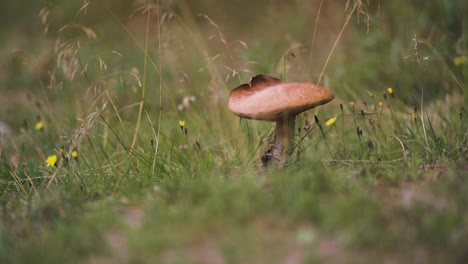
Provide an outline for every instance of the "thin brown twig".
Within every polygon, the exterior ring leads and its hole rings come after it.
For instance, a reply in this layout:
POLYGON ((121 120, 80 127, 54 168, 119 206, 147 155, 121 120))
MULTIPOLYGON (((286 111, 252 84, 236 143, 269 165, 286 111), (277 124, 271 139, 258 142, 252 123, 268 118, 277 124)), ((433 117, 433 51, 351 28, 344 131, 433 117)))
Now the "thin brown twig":
POLYGON ((324 74, 325 70, 328 65, 332 55, 340 39, 352 16, 355 12, 359 5, 361 4, 360 1, 356 1, 353 6, 352 10, 349 13, 344 24, 343 25, 329 53, 325 63, 319 76, 317 83, 318 85, 322 80, 322 78, 324 74))
POLYGON ((144 57, 143 75, 142 86, 141 99, 138 113, 137 122, 135 130, 133 139, 131 144, 130 149, 133 149, 136 143, 141 122, 144 104, 146 88, 147 75, 148 55, 148 48, 149 34, 150 18, 151 14, 150 10, 147 11, 146 32, 145 36, 144 57))
POLYGON ((309 56, 309 61, 310 65, 312 65, 313 51, 313 46, 314 48, 316 34, 319 20, 323 3, 323 0, 321 0, 319 6, 317 13, 316 19, 315 22, 314 27, 311 44, 309 56))
POLYGON ((161 25, 160 16, 160 5, 159 0, 157 2, 157 26, 158 32, 157 30, 158 38, 158 46, 159 66, 159 106, 160 104, 158 120, 157 137, 156 136, 157 142, 159 142, 161 126, 162 114, 162 89, 163 85, 162 80, 162 60, 161 39, 161 25))

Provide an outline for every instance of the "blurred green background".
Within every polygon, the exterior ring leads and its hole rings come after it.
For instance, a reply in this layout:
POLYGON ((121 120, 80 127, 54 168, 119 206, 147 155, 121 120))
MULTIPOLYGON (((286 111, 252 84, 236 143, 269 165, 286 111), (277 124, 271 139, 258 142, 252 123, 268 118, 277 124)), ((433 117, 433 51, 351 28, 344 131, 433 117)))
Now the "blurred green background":
MULTIPOLYGON (((462 78, 460 67, 453 66, 453 58, 466 55, 467 35, 466 1, 455 0, 425 1, 409 1, 370 1, 364 14, 354 16, 342 39, 326 73, 334 89, 368 90, 373 90, 388 86, 401 87, 401 92, 411 101, 410 91, 417 88, 418 80, 414 77, 414 67, 410 67, 411 59, 402 59, 414 54, 412 37, 425 42, 420 55, 429 57, 426 73, 428 98, 442 95, 449 85, 445 85, 439 81, 439 75, 451 70, 458 78, 462 78), (437 62, 444 60, 448 67, 437 62)), ((334 40, 344 21, 346 1, 325 1, 319 21, 315 42, 312 47, 312 37, 319 1, 239 1, 235 3, 197 0, 193 1, 161 1, 162 13, 170 13, 182 19, 181 23, 190 28, 196 27, 210 45, 217 31, 200 14, 206 15, 215 22, 229 43, 239 40, 247 44, 249 49, 239 51, 239 56, 245 61, 251 60, 257 62, 248 69, 254 72, 278 73, 279 64, 282 58, 277 56, 293 52, 294 58, 286 56, 286 60, 293 60, 298 69, 293 69, 288 78, 315 81, 334 40)), ((113 50, 135 57, 135 62, 141 62, 139 54, 133 54, 138 48, 119 23, 127 26, 137 37, 144 33, 145 23, 141 13, 135 11, 144 1, 103 1, 93 1, 77 16, 77 12, 87 1, 34 1, 27 4, 13 1, 4 1, 0 7, 2 11, 1 22, 1 83, 2 90, 34 85, 36 80, 28 67, 22 65, 22 58, 14 50, 21 50, 26 59, 34 61, 37 75, 47 82, 47 72, 55 62, 50 53, 58 35, 64 37, 65 33, 57 33, 62 26, 73 23, 81 24, 94 30, 99 40, 91 44, 102 52, 113 50), (40 11, 46 7, 49 15, 45 24, 41 23, 40 11)), ((193 70, 202 65, 204 61, 184 52, 181 64, 186 63, 194 67, 181 69, 193 76, 198 74, 193 70)), ((187 50, 191 39, 163 39, 167 45, 183 45, 187 50)), ((171 28, 162 33, 171 37, 171 28)), ((156 35, 152 30, 152 40, 156 41, 156 35)), ((213 51, 208 51, 208 56, 214 56, 213 51)), ((93 55, 100 54, 99 50, 95 50, 93 55)))
MULTIPOLYGON (((264 73, 290 80, 316 82, 333 44, 354 1, 327 1, 323 4, 317 26, 316 39, 312 40, 320 1, 238 1, 234 3, 222 1, 161 1, 161 15, 165 20, 161 37, 164 55, 163 77, 168 85, 180 91, 188 87, 179 82, 183 77, 198 86, 190 88, 198 95, 212 82, 212 73, 206 66, 212 57, 220 77, 227 80, 225 87, 217 87, 223 100, 230 89, 247 80, 256 73, 264 73), (239 73, 240 78, 227 78, 231 72, 239 73), (207 18, 216 23, 214 27, 207 18), (227 43, 224 47, 221 38, 227 43)), ((415 1, 364 1, 365 9, 353 15, 326 69, 322 84, 338 93, 339 98, 348 101, 379 93, 387 87, 394 87, 408 107, 418 103, 421 79, 426 87, 425 100, 443 97, 454 90, 462 91, 466 68, 461 65, 454 65, 454 58, 467 56, 467 1, 415 1), (427 57, 427 67, 414 67, 414 38, 425 43, 420 48, 420 57, 427 57)), ((18 1, 3 1, 0 5, 2 11, 0 41, 0 90, 3 98, 10 98, 0 109, 0 118, 17 129, 22 125, 15 102, 21 105, 26 91, 43 96, 41 87, 51 87, 51 83, 69 85, 58 65, 57 53, 64 48, 58 45, 81 38, 81 49, 78 56, 81 66, 98 67, 99 58, 109 67, 109 71, 129 71, 135 67, 142 71, 143 58, 142 48, 135 41, 143 42, 146 28, 145 15, 138 8, 151 2, 139 1, 33 1, 26 4, 18 1), (95 32, 96 38, 82 38, 86 33, 79 28, 68 25, 80 25, 95 32)), ((158 42, 154 13, 150 25, 150 53, 157 62, 158 42)), ((68 88, 49 94, 51 100, 63 96, 73 96, 68 88)), ((83 112, 70 104, 58 104, 57 109, 83 112)), ((153 70, 149 73, 150 83, 157 80, 158 73, 153 70)), ((158 91, 154 88, 148 90, 148 98, 156 98, 158 91)), ((128 104, 128 96, 122 92, 121 106, 128 104)), ((176 102, 185 95, 178 92, 176 102)), ((89 76, 91 82, 97 76, 89 76)))

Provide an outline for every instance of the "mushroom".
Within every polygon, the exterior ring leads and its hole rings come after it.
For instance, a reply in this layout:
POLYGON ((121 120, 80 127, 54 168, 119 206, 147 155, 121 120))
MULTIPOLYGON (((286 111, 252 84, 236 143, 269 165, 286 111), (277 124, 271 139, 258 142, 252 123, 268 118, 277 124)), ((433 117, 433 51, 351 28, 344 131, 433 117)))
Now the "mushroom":
POLYGON ((239 117, 256 120, 263 120, 272 122, 276 122, 275 137, 275 141, 272 150, 272 155, 275 161, 281 166, 286 165, 293 152, 294 124, 296 115, 315 107, 329 102, 335 97, 334 93, 325 88, 311 83, 289 82, 283 82, 276 78, 266 75, 259 74, 252 78, 248 84, 242 84, 231 91, 228 104, 230 111, 239 117))

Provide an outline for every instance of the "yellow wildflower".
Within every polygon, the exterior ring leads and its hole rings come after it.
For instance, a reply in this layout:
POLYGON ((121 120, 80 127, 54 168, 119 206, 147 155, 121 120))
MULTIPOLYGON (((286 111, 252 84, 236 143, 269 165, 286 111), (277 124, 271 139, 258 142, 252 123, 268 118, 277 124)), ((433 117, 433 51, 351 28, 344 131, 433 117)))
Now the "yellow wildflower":
POLYGON ((35 125, 35 129, 38 130, 43 130, 44 126, 44 122, 42 121, 38 121, 35 125))
POLYGON ((49 167, 56 166, 57 158, 58 157, 54 154, 49 156, 48 155, 46 162, 47 167, 49 167))
POLYGON ((78 156, 78 151, 77 150, 73 150, 71 153, 71 157, 76 159, 78 156))
POLYGON ((390 86, 388 89, 387 87, 387 92, 391 95, 393 96, 393 90, 390 86))
POLYGON ((325 124, 326 126, 330 126, 334 124, 336 122, 337 118, 338 117, 333 117, 329 119, 328 119, 325 124))
POLYGON ((378 104, 379 108, 382 108, 383 107, 383 103, 380 101, 378 104))
POLYGON ((468 59, 468 57, 464 56, 458 56, 453 59, 453 63, 457 66, 461 65, 466 63, 468 59))
POLYGON ((185 120, 179 120, 179 125, 182 130, 184 129, 185 125, 185 120))

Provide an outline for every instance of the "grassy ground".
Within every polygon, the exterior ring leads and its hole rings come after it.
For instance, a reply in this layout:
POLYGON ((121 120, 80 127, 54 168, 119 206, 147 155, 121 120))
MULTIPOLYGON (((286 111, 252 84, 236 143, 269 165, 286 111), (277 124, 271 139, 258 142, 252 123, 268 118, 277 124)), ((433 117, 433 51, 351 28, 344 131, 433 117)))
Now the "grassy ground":
POLYGON ((11 2, 1 4, 10 27, 2 26, 0 53, 0 121, 11 128, 0 133, 0 263, 462 263, 468 261, 467 100, 466 79, 468 75, 466 4, 461 1, 383 1, 379 3, 332 1, 240 1, 235 7, 224 1, 161 1, 160 5, 138 1, 50 2, 27 7, 11 2), (269 147, 274 131, 273 123, 236 118, 226 107, 229 91, 260 72, 287 80, 318 82, 336 93, 336 100, 297 117, 296 148, 291 164, 283 169, 261 167, 260 157, 269 147))

